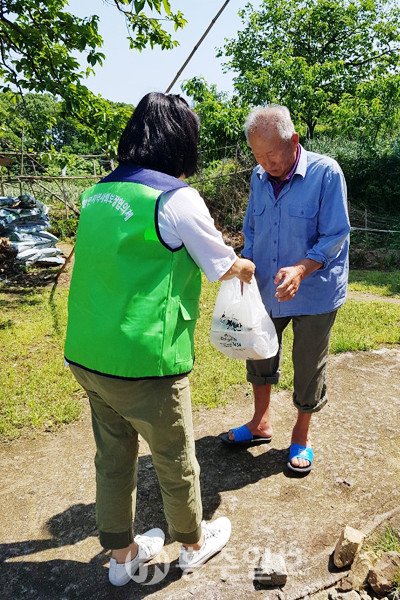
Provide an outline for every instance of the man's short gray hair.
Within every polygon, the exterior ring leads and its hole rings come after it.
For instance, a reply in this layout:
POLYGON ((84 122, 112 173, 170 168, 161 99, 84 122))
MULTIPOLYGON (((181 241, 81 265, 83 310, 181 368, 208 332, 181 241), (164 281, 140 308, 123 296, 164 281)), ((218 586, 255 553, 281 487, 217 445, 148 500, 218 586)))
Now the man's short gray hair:
POLYGON ((264 130, 268 130, 271 128, 275 128, 275 129, 284 141, 290 141, 295 130, 288 108, 285 106, 275 104, 271 104, 266 106, 258 106, 252 109, 245 120, 244 128, 247 142, 249 143, 249 135, 257 128, 264 130))

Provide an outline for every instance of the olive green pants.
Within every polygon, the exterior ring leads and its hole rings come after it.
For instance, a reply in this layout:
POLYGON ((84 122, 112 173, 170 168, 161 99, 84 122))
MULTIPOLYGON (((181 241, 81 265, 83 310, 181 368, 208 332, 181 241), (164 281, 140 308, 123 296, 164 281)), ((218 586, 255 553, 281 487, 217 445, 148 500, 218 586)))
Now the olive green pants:
POLYGON ((108 549, 124 548, 133 541, 132 522, 135 514, 138 455, 138 433, 149 443, 154 467, 160 484, 166 518, 172 539, 193 545, 200 539, 202 512, 199 478, 200 469, 196 458, 188 377, 184 376, 131 381, 107 377, 89 372, 71 364, 71 370, 78 382, 87 392, 91 408, 93 429, 97 450, 95 459, 96 475, 96 518, 101 544, 108 549))
POLYGON ((326 383, 326 372, 331 332, 337 314, 337 310, 328 313, 315 315, 307 315, 288 317, 273 318, 279 342, 279 351, 274 357, 264 360, 247 360, 247 380, 255 385, 277 384, 280 377, 279 367, 282 357, 282 338, 284 330, 292 320, 293 334, 293 344, 292 355, 294 374, 294 382, 293 403, 300 412, 307 413, 317 412, 323 408, 328 401, 326 383))

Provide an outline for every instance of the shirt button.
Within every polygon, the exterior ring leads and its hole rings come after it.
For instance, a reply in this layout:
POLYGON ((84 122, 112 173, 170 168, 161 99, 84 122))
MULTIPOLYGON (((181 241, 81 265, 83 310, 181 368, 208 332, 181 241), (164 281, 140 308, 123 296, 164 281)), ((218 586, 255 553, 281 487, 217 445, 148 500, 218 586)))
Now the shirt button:
POLYGON ((274 240, 274 244, 278 243, 276 242, 278 241, 274 240))
POLYGON ((274 224, 276 227, 278 223, 276 222, 274 224))
POLYGON ((276 261, 275 257, 273 260, 274 264, 276 261))

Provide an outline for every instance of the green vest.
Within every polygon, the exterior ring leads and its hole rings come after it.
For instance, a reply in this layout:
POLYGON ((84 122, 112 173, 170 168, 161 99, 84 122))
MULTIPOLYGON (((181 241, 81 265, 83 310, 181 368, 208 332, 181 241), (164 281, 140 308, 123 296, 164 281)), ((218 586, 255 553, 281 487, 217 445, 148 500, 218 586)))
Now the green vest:
POLYGON ((164 244, 159 235, 157 219, 159 198, 166 192, 187 185, 179 180, 161 173, 122 164, 110 175, 84 193, 75 249, 75 264, 71 282, 68 306, 68 323, 65 347, 65 357, 67 361, 94 372, 110 376, 134 379, 161 377, 188 373, 192 369, 194 356, 194 330, 199 311, 201 276, 200 271, 183 246, 173 251, 164 244))

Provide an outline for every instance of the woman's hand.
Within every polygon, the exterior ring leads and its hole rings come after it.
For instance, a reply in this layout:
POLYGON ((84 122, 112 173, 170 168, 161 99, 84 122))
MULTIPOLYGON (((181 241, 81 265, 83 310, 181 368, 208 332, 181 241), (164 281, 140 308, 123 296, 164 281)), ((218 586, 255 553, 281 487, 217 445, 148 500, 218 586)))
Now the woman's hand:
POLYGON ((246 283, 250 283, 253 275, 255 271, 255 264, 251 261, 247 259, 243 258, 237 258, 232 267, 219 279, 222 280, 233 279, 231 278, 236 277, 240 280, 246 283))

